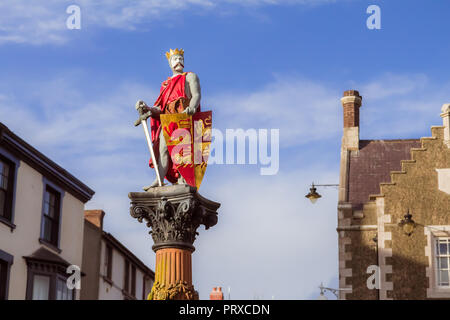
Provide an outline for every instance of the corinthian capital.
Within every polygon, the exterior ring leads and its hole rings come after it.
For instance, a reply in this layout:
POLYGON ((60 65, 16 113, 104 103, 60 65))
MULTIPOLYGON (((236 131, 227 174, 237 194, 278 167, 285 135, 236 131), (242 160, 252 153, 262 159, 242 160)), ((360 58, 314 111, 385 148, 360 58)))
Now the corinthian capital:
POLYGON ((187 185, 173 185, 153 188, 146 192, 132 192, 128 194, 131 201, 130 214, 140 222, 146 221, 147 225, 151 229, 150 233, 154 241, 153 250, 155 251, 162 248, 180 248, 187 249, 191 251, 195 250, 193 244, 198 234, 197 229, 200 225, 204 225, 206 229, 217 224, 217 210, 220 206, 220 204, 207 199, 201 196, 194 187, 187 185))

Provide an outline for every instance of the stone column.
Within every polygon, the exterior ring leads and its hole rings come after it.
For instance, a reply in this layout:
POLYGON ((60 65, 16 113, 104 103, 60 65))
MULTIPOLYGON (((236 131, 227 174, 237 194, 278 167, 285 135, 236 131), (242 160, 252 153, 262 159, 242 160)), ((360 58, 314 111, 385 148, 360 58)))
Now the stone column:
POLYGON ((195 249, 193 245, 197 234, 197 229, 202 223, 206 229, 217 224, 217 210, 220 204, 202 197, 195 188, 188 185, 174 185, 153 188, 146 192, 132 192, 128 194, 131 201, 130 214, 141 223, 144 219, 152 230, 149 232, 152 236, 154 243, 152 248, 156 253, 155 276, 155 282, 147 299, 151 300, 198 300, 198 294, 195 290, 192 281, 192 253, 195 249))

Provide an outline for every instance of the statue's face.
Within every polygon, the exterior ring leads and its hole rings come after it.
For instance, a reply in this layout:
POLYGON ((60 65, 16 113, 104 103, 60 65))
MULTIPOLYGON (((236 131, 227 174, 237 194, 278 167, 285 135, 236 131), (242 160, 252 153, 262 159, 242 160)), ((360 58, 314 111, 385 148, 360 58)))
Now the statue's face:
POLYGON ((179 55, 175 55, 170 58, 170 65, 171 69, 178 72, 182 72, 184 68, 184 60, 183 56, 179 55))

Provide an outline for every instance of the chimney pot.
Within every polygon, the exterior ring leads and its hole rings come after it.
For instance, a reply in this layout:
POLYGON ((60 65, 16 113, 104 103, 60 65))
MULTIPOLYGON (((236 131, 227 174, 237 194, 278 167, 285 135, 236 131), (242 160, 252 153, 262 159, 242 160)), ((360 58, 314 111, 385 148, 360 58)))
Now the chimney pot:
POLYGON ((213 287, 213 289, 211 293, 210 294, 210 300, 224 300, 223 293, 221 290, 221 287, 213 287))
POLYGON ((356 90, 347 90, 346 92, 345 90, 343 95, 344 97, 347 96, 356 96, 360 97, 359 92, 356 90))

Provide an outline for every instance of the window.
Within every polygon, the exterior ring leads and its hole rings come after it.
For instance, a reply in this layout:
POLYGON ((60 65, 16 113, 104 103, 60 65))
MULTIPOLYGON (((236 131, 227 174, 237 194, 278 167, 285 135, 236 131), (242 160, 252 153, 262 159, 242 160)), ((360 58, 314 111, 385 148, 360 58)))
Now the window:
POLYGON ((69 289, 67 285, 67 279, 69 275, 66 272, 67 268, 70 264, 59 256, 43 247, 41 247, 30 256, 24 257, 27 263, 28 273, 26 299, 31 300, 73 300, 75 295, 75 289, 69 289))
POLYGON ((1 160, 0 161, 0 213, 3 217, 7 217, 7 215, 8 215, 6 206, 7 204, 7 198, 10 190, 9 186, 10 176, 11 176, 10 171, 10 165, 9 165, 5 162, 1 160))
POLYGON ((130 292, 133 297, 137 296, 136 295, 136 268, 133 264, 131 271, 132 269, 131 276, 131 292, 130 292))
POLYGON ((67 279, 65 278, 57 277, 56 284, 56 300, 73 300, 72 294, 73 292, 73 290, 69 289, 67 285, 67 279))
POLYGON ((113 250, 111 246, 109 245, 106 246, 105 258, 106 276, 107 278, 111 280, 112 278, 112 260, 113 250))
POLYGON ((33 276, 33 283, 32 300, 48 300, 49 298, 50 284, 50 276, 36 274, 36 275, 33 276))
POLYGON ((425 234, 427 237, 427 244, 425 248, 425 254, 429 263, 426 267, 426 275, 428 279, 427 298, 449 299, 450 297, 449 269, 450 243, 450 225, 428 225, 424 227, 425 234))
POLYGON ((0 156, 0 217, 3 221, 12 222, 13 212, 13 208, 15 176, 15 171, 16 165, 2 156, 0 156))
POLYGON ((136 267, 132 264, 130 269, 130 262, 127 260, 125 260, 124 280, 124 284, 123 291, 125 298, 129 298, 134 299, 131 297, 135 297, 136 293, 136 267))
POLYGON ((436 249, 435 247, 436 267, 436 281, 437 286, 442 287, 450 287, 450 270, 449 266, 450 262, 450 238, 444 238, 436 238, 435 241, 436 249))
POLYGON ((32 289, 31 300, 73 300, 73 289, 69 289, 66 283, 67 279, 59 275, 51 274, 32 274, 32 289))
POLYGON ((123 290, 127 292, 129 291, 129 279, 130 271, 129 273, 130 265, 130 264, 128 260, 125 261, 124 279, 124 285, 123 290))
POLYGON ((40 242, 44 244, 49 245, 54 249, 60 253, 59 244, 59 234, 61 215, 61 201, 63 192, 44 178, 44 190, 42 210, 41 235, 40 242))
POLYGON ((0 249, 0 300, 7 300, 8 298, 9 284, 9 278, 10 266, 12 265, 13 261, 13 256, 8 254, 0 249))
POLYGON ((143 275, 142 284, 142 300, 146 300, 149 293, 150 293, 151 287, 151 278, 150 278, 145 274, 143 275), (147 282, 150 282, 150 286, 147 286, 147 282), (146 291, 149 290, 149 292, 146 291))
POLYGON ((142 300, 146 300, 146 295, 145 297, 146 291, 146 277, 144 274, 143 278, 142 295, 142 300))

